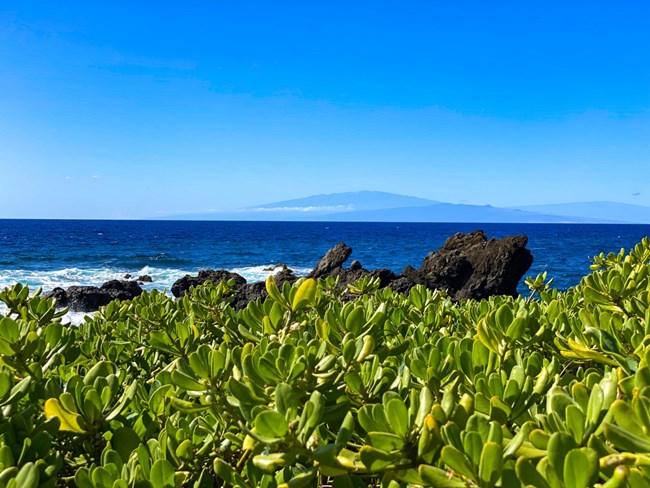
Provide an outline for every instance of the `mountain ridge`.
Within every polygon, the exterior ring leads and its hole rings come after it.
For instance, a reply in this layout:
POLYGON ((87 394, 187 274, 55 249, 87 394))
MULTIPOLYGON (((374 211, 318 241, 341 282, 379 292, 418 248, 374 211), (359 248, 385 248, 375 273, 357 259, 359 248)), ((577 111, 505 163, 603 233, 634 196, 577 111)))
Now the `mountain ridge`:
POLYGON ((365 191, 321 194, 246 207, 230 211, 172 215, 162 218, 166 220, 228 220, 269 221, 330 221, 407 222, 545 223, 650 223, 650 207, 612 202, 578 202, 572 203, 501 207, 485 205, 458 204, 386 192, 363 190, 365 191))

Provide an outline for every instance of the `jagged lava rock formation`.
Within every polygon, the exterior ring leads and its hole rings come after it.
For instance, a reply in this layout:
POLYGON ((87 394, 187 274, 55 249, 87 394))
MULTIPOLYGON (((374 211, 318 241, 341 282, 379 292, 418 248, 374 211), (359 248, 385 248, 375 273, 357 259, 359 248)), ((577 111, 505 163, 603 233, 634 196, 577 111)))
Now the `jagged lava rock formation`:
MULTIPOLYGON (((343 267, 353 250, 341 242, 326 252, 307 277, 323 279, 329 276, 338 277, 342 289, 367 276, 379 279, 380 287, 390 287, 396 291, 406 293, 417 284, 421 284, 433 290, 445 290, 453 300, 480 299, 495 295, 517 296, 517 285, 531 265, 534 258, 526 247, 528 239, 522 235, 488 239, 483 231, 479 230, 466 234, 458 233, 447 240, 441 248, 426 255, 419 270, 408 265, 399 276, 389 269, 366 270, 356 259, 347 269, 343 267)), ((46 296, 55 297, 59 306, 67 306, 76 311, 89 311, 96 310, 114 299, 127 300, 139 295, 143 291, 135 281, 113 281, 104 284, 101 288, 72 286, 67 290, 56 288, 46 296)), ((234 280, 232 306, 238 310, 244 308, 250 301, 267 298, 264 282, 248 283, 241 275, 224 270, 202 270, 195 276, 186 275, 172 284, 171 293, 179 299, 192 287, 209 281, 215 284, 225 280, 234 280)), ((285 267, 274 277, 281 287, 286 281, 292 283, 298 279, 291 270, 285 267)))

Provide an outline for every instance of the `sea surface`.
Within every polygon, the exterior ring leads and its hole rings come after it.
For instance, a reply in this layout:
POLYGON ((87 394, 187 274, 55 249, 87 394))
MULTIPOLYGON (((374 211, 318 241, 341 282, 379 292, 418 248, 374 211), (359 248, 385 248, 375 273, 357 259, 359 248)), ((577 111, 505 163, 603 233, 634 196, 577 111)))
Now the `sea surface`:
MULTIPOLYGON (((578 284, 582 276, 588 273, 591 258, 600 253, 618 252, 622 248, 629 249, 650 233, 650 225, 407 223, 163 221, 0 220, 0 288, 19 282, 47 290, 75 285, 99 285, 110 279, 121 279, 128 273, 134 278, 147 273, 154 281, 143 286, 147 289, 169 290, 173 282, 186 274, 195 274, 202 269, 225 269, 239 273, 250 282, 264 279, 278 263, 284 263, 299 275, 307 274, 327 250, 339 242, 344 242, 354 249, 350 261, 357 258, 365 268, 388 268, 398 273, 408 264, 419 267, 424 257, 455 233, 483 229, 490 238, 522 233, 529 237, 528 246, 535 260, 526 276, 535 276, 545 270, 554 280, 553 285, 561 290, 578 284)), ((522 279, 519 293, 528 293, 522 279)))

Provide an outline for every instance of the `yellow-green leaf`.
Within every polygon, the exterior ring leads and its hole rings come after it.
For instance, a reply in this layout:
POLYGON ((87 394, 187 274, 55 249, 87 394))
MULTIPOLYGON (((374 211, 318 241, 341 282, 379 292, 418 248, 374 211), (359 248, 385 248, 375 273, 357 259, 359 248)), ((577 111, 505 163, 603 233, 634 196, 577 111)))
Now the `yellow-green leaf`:
POLYGON ((316 296, 317 288, 317 284, 315 280, 311 278, 304 281, 299 287, 293 299, 292 306, 292 310, 295 311, 305 307, 314 305, 316 296))
POLYGON ((47 419, 55 417, 59 419, 60 423, 59 431, 68 431, 78 433, 86 433, 85 429, 82 427, 83 419, 80 415, 69 411, 62 406, 58 399, 54 398, 50 398, 45 403, 44 408, 44 412, 47 419))

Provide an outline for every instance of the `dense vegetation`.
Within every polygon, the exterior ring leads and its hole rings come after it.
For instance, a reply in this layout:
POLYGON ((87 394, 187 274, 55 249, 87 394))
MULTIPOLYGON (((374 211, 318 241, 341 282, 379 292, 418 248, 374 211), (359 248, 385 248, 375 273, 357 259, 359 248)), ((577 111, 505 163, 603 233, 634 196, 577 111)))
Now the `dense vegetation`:
POLYGON ((334 280, 304 280, 280 290, 271 277, 266 283, 270 297, 236 313, 228 304, 229 283, 199 286, 178 302, 154 291, 129 302, 112 302, 78 327, 63 325, 53 303, 19 285, 0 293, 9 311, 0 321, 0 486, 156 487, 231 485, 245 487, 365 486, 514 487, 650 487, 650 238, 629 252, 595 257, 591 274, 566 293, 551 289, 543 276, 527 280, 532 296, 452 303, 444 294, 416 286, 406 297, 365 279, 349 289, 359 298, 346 301, 334 280))

